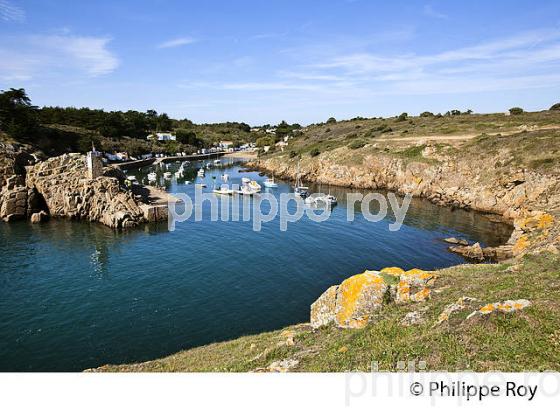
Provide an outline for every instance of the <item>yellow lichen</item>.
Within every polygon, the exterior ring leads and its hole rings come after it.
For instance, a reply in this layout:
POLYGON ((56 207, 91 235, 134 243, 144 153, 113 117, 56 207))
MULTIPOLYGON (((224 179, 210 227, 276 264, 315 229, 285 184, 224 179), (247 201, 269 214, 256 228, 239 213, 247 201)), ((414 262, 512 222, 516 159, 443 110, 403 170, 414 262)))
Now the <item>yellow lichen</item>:
POLYGON ((430 297, 431 292, 429 288, 425 287, 413 295, 411 296, 411 300, 415 302, 420 302, 426 300, 430 297))
POLYGON ((479 311, 484 314, 487 314, 493 312, 495 309, 495 305, 493 304, 488 304, 484 306, 479 310, 479 311))
POLYGON ((513 247, 513 251, 514 255, 516 255, 522 252, 526 249, 527 249, 530 243, 529 239, 526 235, 522 235, 516 242, 513 247))
POLYGON ((551 227, 554 221, 554 217, 548 213, 544 213, 538 217, 537 228, 541 229, 545 229, 551 227))
POLYGON ((388 267, 381 269, 380 273, 384 273, 395 276, 399 276, 405 272, 402 268, 396 267, 388 267))
POLYGON ((378 287, 380 290, 384 285, 383 278, 379 276, 376 272, 366 271, 364 273, 352 276, 341 283, 339 290, 339 309, 336 316, 339 325, 346 325, 351 318, 356 308, 357 302, 365 286, 371 286, 378 287))

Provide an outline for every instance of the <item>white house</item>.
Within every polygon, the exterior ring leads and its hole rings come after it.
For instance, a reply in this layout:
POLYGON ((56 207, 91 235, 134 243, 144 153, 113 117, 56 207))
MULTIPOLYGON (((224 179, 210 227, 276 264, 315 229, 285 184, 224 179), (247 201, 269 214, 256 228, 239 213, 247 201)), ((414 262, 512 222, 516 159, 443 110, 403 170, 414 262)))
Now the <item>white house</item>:
POLYGON ((176 136, 169 132, 156 132, 156 133, 148 135, 147 138, 148 140, 167 141, 174 141, 176 140, 176 136))

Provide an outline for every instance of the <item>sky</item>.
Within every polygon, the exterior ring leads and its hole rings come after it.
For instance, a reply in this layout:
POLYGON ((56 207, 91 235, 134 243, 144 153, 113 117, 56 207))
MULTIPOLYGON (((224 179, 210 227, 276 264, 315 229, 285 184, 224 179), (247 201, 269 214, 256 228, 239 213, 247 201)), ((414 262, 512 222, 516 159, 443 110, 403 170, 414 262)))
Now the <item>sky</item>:
POLYGON ((131 1, 0 0, 0 89, 25 88, 35 105, 88 107, 109 110, 156 110, 177 118, 187 118, 197 122, 243 121, 252 125, 275 124, 283 120, 305 124, 324 121, 332 116, 338 119, 395 115, 404 112, 414 115, 424 111, 445 112, 451 109, 471 109, 477 112, 503 112, 514 105, 529 110, 542 110, 560 101, 560 1, 369 1, 365 0, 295 1, 290 0, 246 1, 131 1))

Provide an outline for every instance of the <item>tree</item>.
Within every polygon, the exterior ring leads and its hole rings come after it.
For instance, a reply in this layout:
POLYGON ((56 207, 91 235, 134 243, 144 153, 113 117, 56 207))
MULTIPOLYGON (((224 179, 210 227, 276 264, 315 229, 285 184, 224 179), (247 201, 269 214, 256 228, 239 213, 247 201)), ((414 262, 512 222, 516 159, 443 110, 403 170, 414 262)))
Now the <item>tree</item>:
POLYGON ((420 117, 432 117, 435 115, 431 112, 427 111, 420 113, 420 117))
POLYGON ((203 142, 199 139, 194 131, 187 129, 177 129, 175 132, 177 141, 183 144, 185 144, 195 146, 202 146, 203 142))
POLYGON ((0 129, 6 132, 14 138, 24 138, 32 141, 39 128, 38 116, 36 107, 31 105, 31 101, 23 88, 17 89, 11 88, 7 91, 0 91, 0 129))
POLYGON ((553 105, 548 109, 551 110, 560 110, 560 103, 557 103, 553 105))
POLYGON ((326 122, 328 124, 333 124, 337 122, 337 121, 334 117, 330 117, 326 122))
POLYGON ((256 140, 256 146, 260 148, 264 147, 265 146, 270 146, 274 145, 274 140, 270 137, 261 137, 256 140))
POLYGON ((519 115, 524 113, 524 110, 522 108, 518 107, 513 107, 509 109, 510 116, 511 115, 519 115))
POLYGON ((406 112, 401 113, 397 118, 397 121, 405 121, 407 119, 408 115, 406 112))

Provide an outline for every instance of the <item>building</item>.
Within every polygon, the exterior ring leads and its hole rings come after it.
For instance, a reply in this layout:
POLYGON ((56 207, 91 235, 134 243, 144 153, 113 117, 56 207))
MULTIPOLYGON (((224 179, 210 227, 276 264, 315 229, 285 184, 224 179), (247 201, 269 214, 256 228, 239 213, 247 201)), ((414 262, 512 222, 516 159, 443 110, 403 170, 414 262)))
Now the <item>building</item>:
POLYGON ((218 145, 220 149, 228 150, 228 149, 233 147, 234 144, 233 141, 220 141, 218 145))
POLYGON ((147 138, 148 140, 167 141, 174 141, 176 140, 176 136, 169 132, 158 132, 148 135, 147 138))

